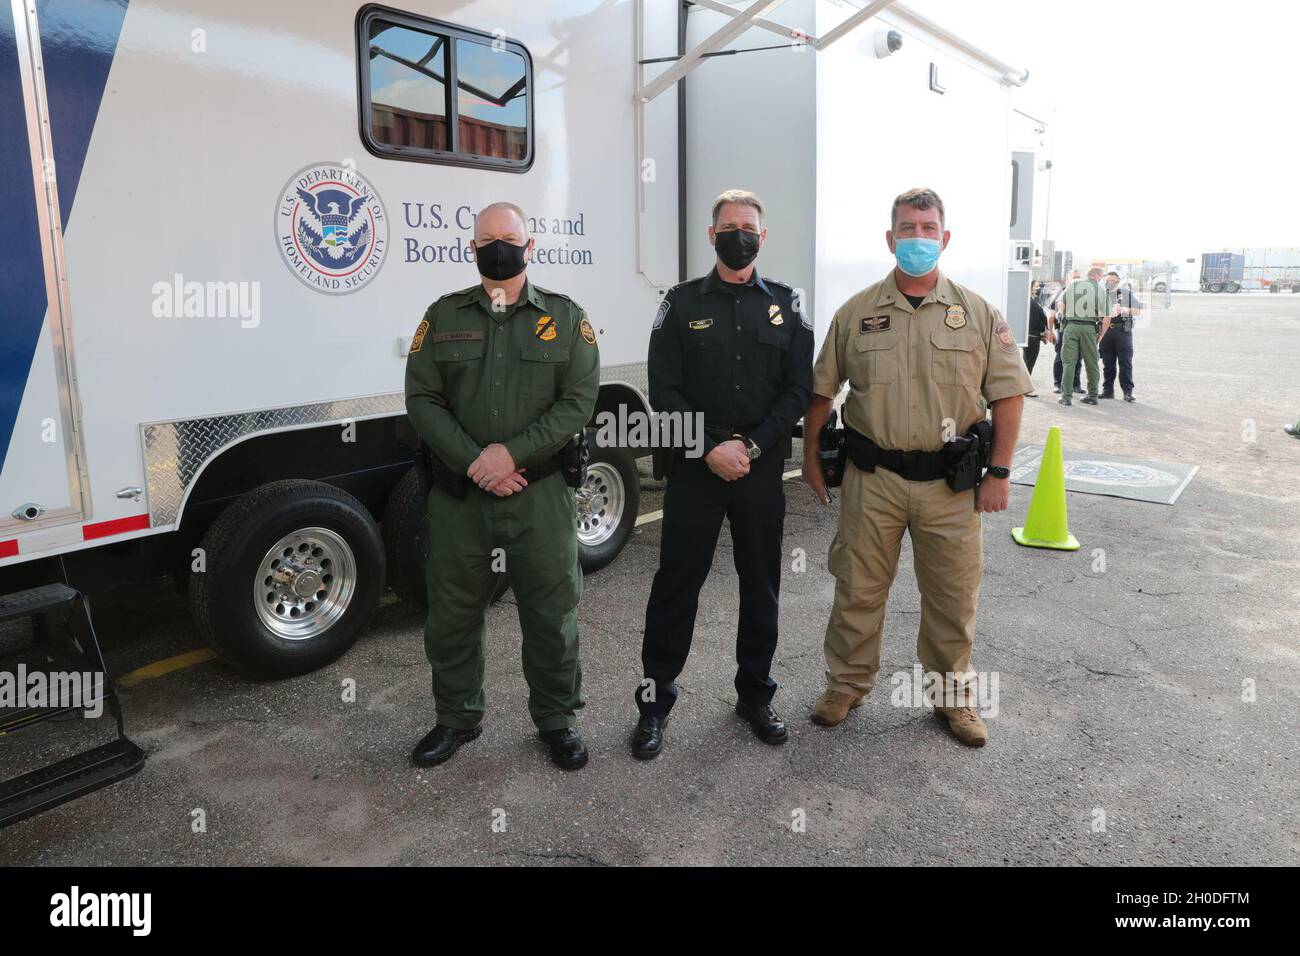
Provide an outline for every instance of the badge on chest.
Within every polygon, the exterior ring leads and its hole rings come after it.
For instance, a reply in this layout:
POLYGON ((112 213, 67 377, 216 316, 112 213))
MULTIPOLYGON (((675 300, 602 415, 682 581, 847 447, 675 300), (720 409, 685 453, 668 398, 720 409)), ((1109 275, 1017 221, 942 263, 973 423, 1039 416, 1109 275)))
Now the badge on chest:
POLYGON ((967 318, 965 309, 959 305, 950 305, 947 310, 944 321, 946 326, 953 330, 958 330, 967 326, 967 318))
POLYGON ((713 324, 713 318, 701 319, 693 320, 688 323, 690 329, 698 331, 710 328, 713 324))

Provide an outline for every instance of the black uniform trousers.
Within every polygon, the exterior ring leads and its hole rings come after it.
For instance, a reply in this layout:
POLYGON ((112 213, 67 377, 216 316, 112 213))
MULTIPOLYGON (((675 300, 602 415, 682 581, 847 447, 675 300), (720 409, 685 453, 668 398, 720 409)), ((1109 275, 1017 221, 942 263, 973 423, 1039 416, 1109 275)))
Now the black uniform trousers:
POLYGON ((660 563, 648 602, 642 653, 645 681, 636 691, 637 706, 645 716, 667 716, 678 694, 676 680, 685 665, 691 645, 700 592, 710 570, 723 518, 730 520, 734 562, 739 579, 739 616, 737 628, 735 687, 741 700, 754 707, 770 703, 777 687, 769 673, 778 638, 778 606, 785 507, 782 455, 770 452, 753 461, 748 475, 729 483, 710 472, 703 459, 678 459, 669 478, 664 500, 660 563))
POLYGON ((1134 386, 1132 375, 1132 365, 1133 347, 1132 332, 1113 325, 1102 339, 1099 348, 1104 371, 1102 392, 1113 393, 1117 367, 1119 380, 1123 394, 1128 395, 1132 393, 1134 386))

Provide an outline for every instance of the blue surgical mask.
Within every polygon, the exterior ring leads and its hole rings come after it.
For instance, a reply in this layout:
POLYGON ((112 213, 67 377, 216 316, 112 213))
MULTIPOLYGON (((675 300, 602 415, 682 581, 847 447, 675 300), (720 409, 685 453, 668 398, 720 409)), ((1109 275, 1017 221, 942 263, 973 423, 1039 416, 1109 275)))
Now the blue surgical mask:
POLYGON ((895 255, 898 266, 905 274, 915 277, 925 276, 935 269, 941 253, 941 245, 938 240, 926 238, 904 238, 895 240, 895 255))

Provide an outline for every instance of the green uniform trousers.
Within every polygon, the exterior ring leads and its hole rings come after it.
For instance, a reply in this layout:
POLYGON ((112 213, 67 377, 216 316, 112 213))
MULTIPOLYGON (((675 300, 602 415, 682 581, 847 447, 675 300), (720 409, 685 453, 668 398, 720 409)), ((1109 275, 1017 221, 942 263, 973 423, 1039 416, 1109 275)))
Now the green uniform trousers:
POLYGON ((522 665, 529 688, 528 712, 540 731, 574 726, 575 711, 584 705, 578 643, 577 610, 583 584, 577 549, 574 493, 558 471, 529 485, 522 492, 501 499, 471 487, 465 499, 456 499, 435 487, 429 494, 427 513, 429 549, 426 574, 429 612, 425 630, 425 649, 431 668, 438 724, 460 729, 477 728, 485 711, 484 675, 486 644, 484 619, 496 582, 496 572, 505 569, 515 595, 522 634, 522 665))
POLYGON ((1069 322, 1064 329, 1062 343, 1062 396, 1069 398, 1070 392, 1066 386, 1074 381, 1078 360, 1082 359, 1086 371, 1088 396, 1094 398, 1098 397, 1100 374, 1097 338, 1097 329, 1090 323, 1069 322))

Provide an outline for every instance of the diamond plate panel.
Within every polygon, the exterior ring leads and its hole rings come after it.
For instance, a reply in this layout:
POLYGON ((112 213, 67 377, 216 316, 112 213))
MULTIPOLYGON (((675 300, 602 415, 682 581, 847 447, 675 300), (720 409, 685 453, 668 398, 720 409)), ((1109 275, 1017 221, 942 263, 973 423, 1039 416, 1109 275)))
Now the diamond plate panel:
POLYGON ((601 383, 612 382, 623 382, 636 388, 644 395, 649 395, 647 363, 641 362, 602 367, 600 377, 601 383))
POLYGON ((148 506, 151 527, 175 525, 186 492, 203 466, 223 448, 238 440, 251 435, 335 422, 355 421, 404 413, 404 395, 400 392, 345 400, 237 413, 220 416, 144 424, 142 430, 148 506))

